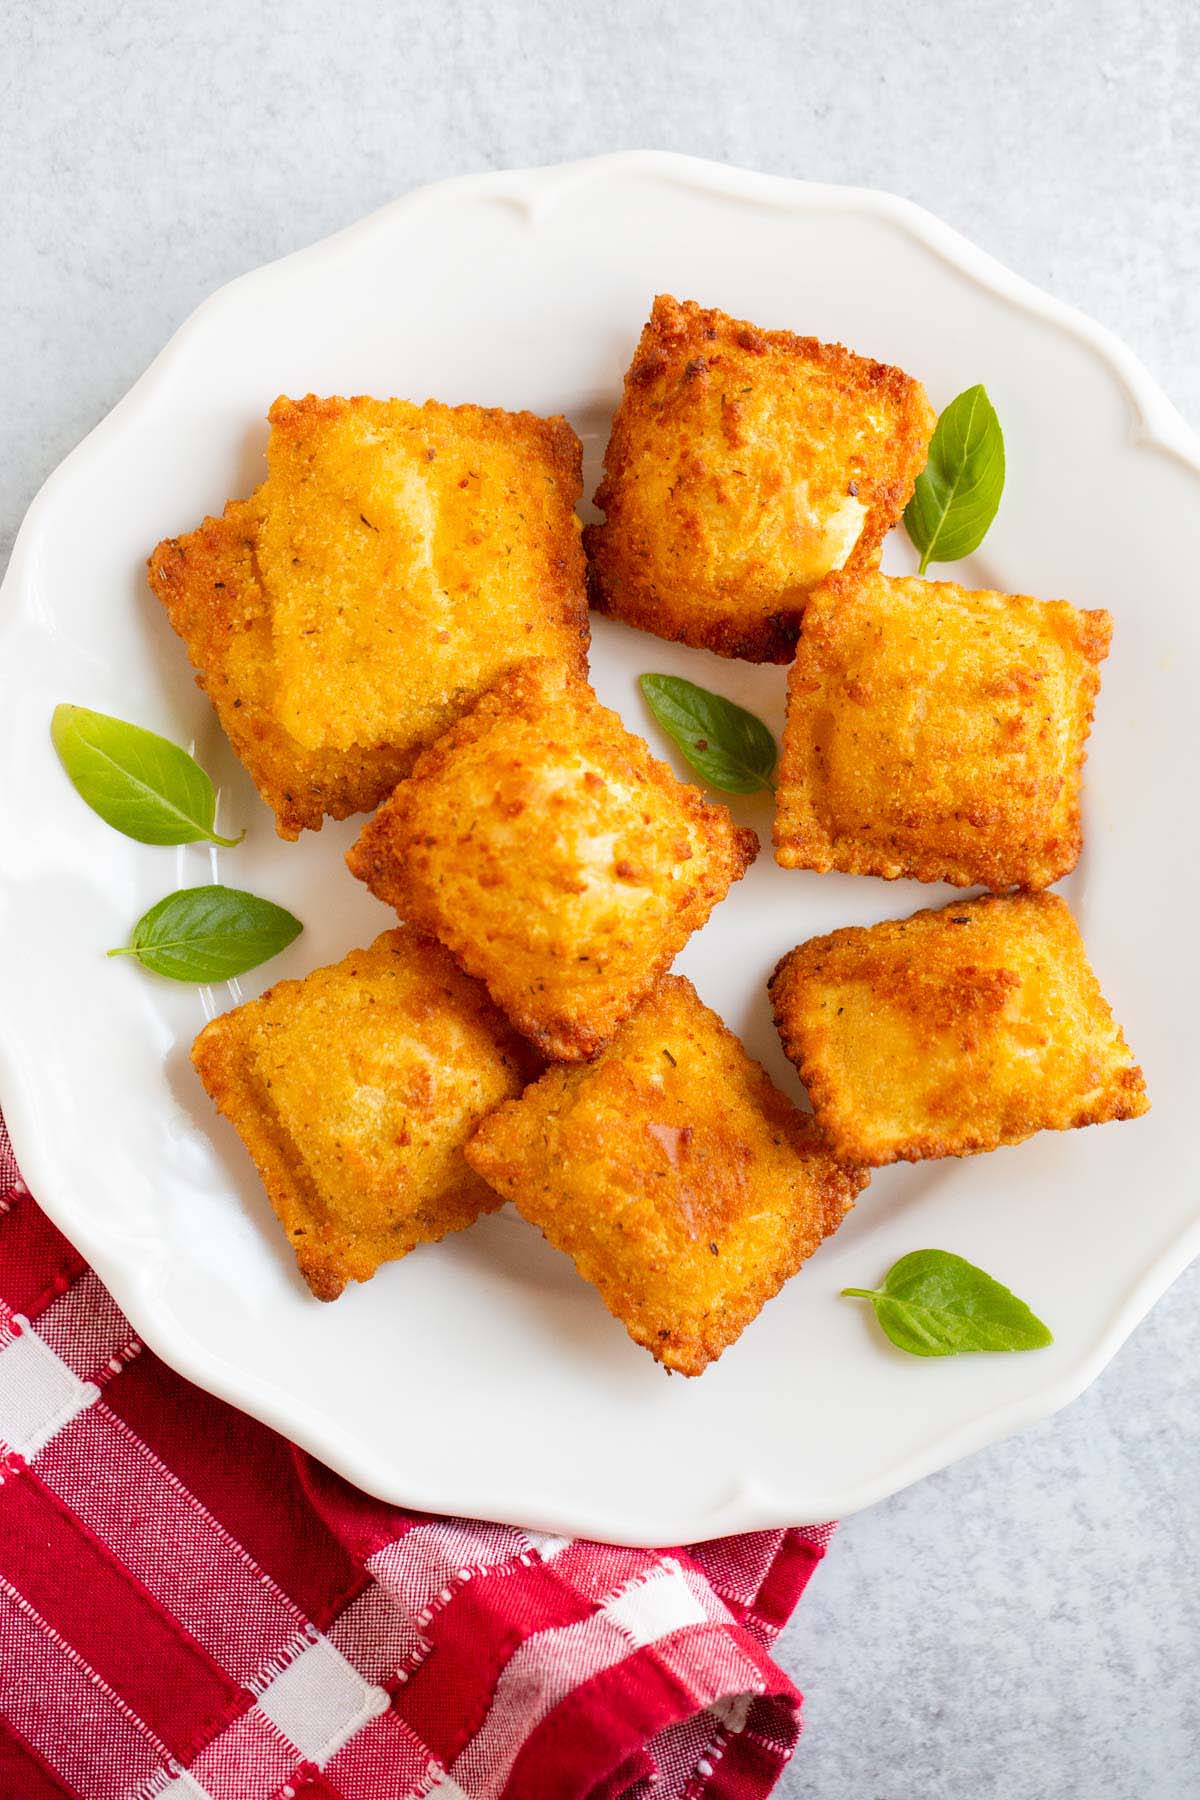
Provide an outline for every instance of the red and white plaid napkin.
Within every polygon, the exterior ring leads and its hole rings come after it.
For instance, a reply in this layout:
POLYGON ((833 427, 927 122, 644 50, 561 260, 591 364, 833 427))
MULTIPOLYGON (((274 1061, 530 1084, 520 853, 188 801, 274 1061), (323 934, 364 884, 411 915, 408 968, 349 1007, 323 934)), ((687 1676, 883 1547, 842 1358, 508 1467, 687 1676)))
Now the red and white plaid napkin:
POLYGON ((370 1499, 261 1425, 193 1387, 144 1349, 99 1281, 22 1185, 0 1120, 0 1794, 4 1800, 407 1800, 619 1800, 749 1800, 771 1790, 800 1733, 800 1695, 766 1653, 824 1551, 830 1528, 766 1532, 654 1553, 403 1511, 370 1499))

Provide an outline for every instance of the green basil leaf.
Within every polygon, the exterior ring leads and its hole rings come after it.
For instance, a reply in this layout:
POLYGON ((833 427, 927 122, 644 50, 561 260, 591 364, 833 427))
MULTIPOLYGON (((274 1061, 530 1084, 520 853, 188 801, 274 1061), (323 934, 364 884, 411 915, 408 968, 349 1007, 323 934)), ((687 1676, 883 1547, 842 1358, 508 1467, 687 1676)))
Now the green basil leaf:
POLYGON ((645 674, 640 677, 640 688, 657 722, 680 749, 689 766, 714 787, 727 792, 747 794, 763 789, 772 790, 777 748, 773 735, 758 717, 729 700, 682 678, 662 674, 645 674))
POLYGON ((128 945, 108 951, 108 956, 133 955, 148 969, 174 980, 205 983, 229 979, 257 966, 283 950, 303 929, 300 921, 282 907, 244 891, 220 885, 208 885, 175 891, 148 910, 134 926, 128 945))
POLYGON ((879 1324, 894 1344, 913 1355, 932 1357, 970 1352, 1019 1351, 1045 1347, 1053 1342, 1052 1332, 1011 1291, 972 1263, 952 1253, 934 1248, 904 1255, 889 1271, 882 1289, 845 1288, 842 1294, 872 1300, 879 1324))
POLYGON ((242 839, 221 837, 213 831, 216 803, 212 780, 184 750, 159 735, 125 721, 89 709, 64 703, 56 707, 51 721, 51 738, 67 775, 85 802, 109 825, 140 843, 174 845, 206 840, 229 848, 242 839))
POLYGON ((923 575, 930 561, 951 562, 969 555, 980 545, 999 507, 1005 480, 1005 447, 999 420, 982 384, 966 389, 941 413, 932 436, 926 468, 918 478, 903 518, 909 535, 921 555, 920 571, 923 575))

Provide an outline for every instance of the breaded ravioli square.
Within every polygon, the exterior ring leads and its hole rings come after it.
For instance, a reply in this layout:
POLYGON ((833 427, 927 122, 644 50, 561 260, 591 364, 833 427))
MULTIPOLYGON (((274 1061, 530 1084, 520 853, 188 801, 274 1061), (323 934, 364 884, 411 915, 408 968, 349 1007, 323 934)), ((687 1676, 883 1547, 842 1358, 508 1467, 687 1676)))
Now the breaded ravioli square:
POLYGON ((685 978, 666 976, 592 1065, 555 1065, 518 1100, 501 1107, 477 1129, 466 1150, 469 1163, 574 1263, 633 1338, 669 1369, 697 1376, 728 1346, 842 1219, 867 1181, 866 1171, 841 1166, 832 1158, 820 1128, 781 1094, 685 978))
POLYGON ((474 982, 462 974, 442 947, 402 927, 301 980, 289 980, 210 1022, 196 1039, 191 1056, 207 1092, 244 1141, 294 1250, 301 1273, 317 1299, 334 1300, 350 1280, 366 1281, 384 1261, 401 1258, 419 1243, 438 1240, 497 1206, 497 1196, 464 1161, 463 1146, 481 1119, 535 1077, 542 1066, 474 982))
POLYGON ((1074 867, 1081 849, 1080 796, 1085 747, 1113 622, 1104 610, 1082 611, 1066 603, 873 573, 835 576, 810 595, 788 684, 788 710, 777 782, 776 859, 790 867, 1003 888, 1048 886, 1074 867))
POLYGON ((267 479, 255 495, 189 534, 160 543, 150 559, 150 582, 180 636, 233 744, 275 817, 282 837, 377 806, 417 758, 505 669, 528 657, 549 657, 585 673, 588 621, 576 501, 581 491, 580 443, 565 420, 468 406, 313 397, 272 406, 267 479))
POLYGON ((266 493, 262 487, 250 501, 230 502, 221 519, 209 518, 195 531, 159 544, 149 562, 149 582, 186 647, 199 684, 212 703, 230 743, 275 818, 278 836, 293 841, 303 829, 320 830, 325 816, 339 819, 375 808, 411 768, 415 755, 412 745, 309 749, 301 745, 280 723, 277 685, 273 663, 271 609, 257 557, 266 493))
POLYGON ((270 409, 268 504, 259 552, 272 601, 273 638, 281 722, 306 747, 405 744, 412 751, 434 741, 506 667, 528 657, 555 657, 584 674, 588 633, 579 522, 574 509, 582 490, 580 440, 563 418, 430 402, 309 397, 296 402, 282 397, 270 409))
POLYGON ((369 823, 346 858, 351 870, 406 920, 442 940, 469 973, 483 980, 508 1018, 548 1056, 569 1061, 592 1056, 646 993, 754 858, 758 845, 754 831, 735 825, 728 811, 679 781, 588 687, 559 664, 536 662, 516 667, 432 748, 369 823))
POLYGON ((728 656, 761 662, 789 661, 808 592, 831 571, 875 566, 883 537, 899 519, 925 461, 935 417, 921 384, 900 370, 811 338, 759 327, 720 312, 659 295, 627 373, 595 500, 606 520, 585 530, 591 602, 596 609, 658 635, 728 656))
POLYGON ((1069 908, 1057 894, 1021 893, 986 897, 866 928, 850 927, 810 940, 782 958, 770 982, 776 1020, 786 1051, 806 1085, 818 1120, 839 1156, 865 1166, 986 1152, 1046 1129, 1060 1130, 1139 1116, 1149 1109, 1144 1080, 1100 990, 1069 908))

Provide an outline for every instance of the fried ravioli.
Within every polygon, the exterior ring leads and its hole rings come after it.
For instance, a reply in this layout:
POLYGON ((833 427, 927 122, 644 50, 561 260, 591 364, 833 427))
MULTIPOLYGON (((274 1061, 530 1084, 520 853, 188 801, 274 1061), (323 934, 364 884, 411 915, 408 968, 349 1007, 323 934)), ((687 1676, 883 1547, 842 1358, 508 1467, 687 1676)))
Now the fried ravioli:
POLYGON ((1059 1130, 1139 1116, 1149 1109, 1144 1080, 1100 990, 1069 908, 1056 894, 1022 893, 960 902, 868 928, 849 927, 809 941, 782 958, 770 982, 776 1020, 786 1051, 806 1085, 816 1114, 837 1154, 868 1166, 990 1151, 1048 1128, 1059 1130))
POLYGON ((645 630, 723 655, 761 662, 789 661, 808 592, 831 571, 877 565, 882 537, 897 523, 925 461, 935 416, 921 385, 900 370, 788 331, 765 331, 721 312, 659 295, 627 373, 595 501, 607 518, 584 531, 592 606, 645 630))
POLYGON ((236 750, 275 816, 282 837, 378 805, 426 746, 462 714, 502 671, 529 657, 555 658, 585 673, 588 626, 576 502, 581 491, 580 443, 565 421, 477 407, 308 396, 272 406, 267 480, 250 501, 231 503, 222 519, 159 545, 150 560, 150 584, 163 603, 236 750))
POLYGON ((375 808, 413 766, 412 746, 305 750, 279 722, 273 661, 270 606, 257 563, 257 545, 263 519, 265 488, 251 500, 229 503, 221 519, 209 518, 194 532, 159 544, 150 560, 150 583, 187 648, 198 682, 211 701, 234 750, 275 818, 279 837, 294 841, 302 829, 320 830, 325 815, 338 819, 375 808))
POLYGON ((278 400, 272 408, 267 510, 259 554, 270 593, 281 722, 306 747, 395 744, 424 747, 448 727, 502 670, 523 658, 558 657, 583 674, 587 635, 576 502, 582 490, 580 442, 565 420, 477 407, 308 397, 302 401, 278 400))
POLYGON ((481 987, 462 974, 440 946, 403 927, 303 979, 280 982, 261 997, 212 1020, 197 1037, 191 1057, 207 1091, 244 1141, 294 1250, 301 1273, 317 1299, 333 1300, 350 1280, 367 1281, 381 1264, 466 1226, 498 1204, 497 1196, 465 1163, 462 1147, 482 1117, 532 1080, 542 1066, 494 1008, 481 987))
POLYGON ((956 584, 873 574, 833 577, 810 596, 788 685, 788 709, 777 786, 776 859, 789 867, 1002 888, 1048 886, 1074 867, 1081 849, 1080 789, 1086 742, 1113 623, 1107 611, 1080 611, 1066 602, 964 589, 956 584))
POLYGON ((442 940, 468 972, 482 980, 514 1024, 548 1056, 571 1061, 593 1055, 655 982, 758 852, 755 832, 735 825, 727 810, 681 782, 562 664, 537 662, 515 668, 424 756, 363 832, 346 859, 352 872, 411 923, 442 940))
POLYGON ((667 975, 593 1064, 553 1067, 518 1100, 504 1105, 480 1126, 466 1148, 467 1160, 597 1287, 606 1306, 659 1362, 686 1375, 698 1375, 727 1347, 842 1219, 867 1180, 866 1172, 837 1165, 819 1128, 785 1098, 685 979, 667 975))

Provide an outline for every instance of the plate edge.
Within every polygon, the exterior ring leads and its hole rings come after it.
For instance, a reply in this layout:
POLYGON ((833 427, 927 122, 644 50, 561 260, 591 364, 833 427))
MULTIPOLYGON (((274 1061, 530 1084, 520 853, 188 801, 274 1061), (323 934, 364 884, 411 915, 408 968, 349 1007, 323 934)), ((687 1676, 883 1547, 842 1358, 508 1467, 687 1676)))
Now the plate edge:
MULTIPOLYGON (((1138 357, 1108 328, 1030 282, 915 202, 883 190, 813 183, 663 151, 626 151, 564 164, 462 175, 420 186, 337 232, 224 283, 187 317, 131 388, 52 472, 31 502, 16 538, 0 594, 0 649, 21 617, 13 602, 36 551, 42 513, 75 460, 111 432, 150 394, 213 314, 238 290, 274 278, 284 266, 328 258, 391 224, 403 212, 442 198, 493 196, 522 202, 533 210, 584 179, 623 171, 663 179, 701 191, 791 210, 852 210, 893 222, 983 289, 1023 311, 1048 320, 1088 347, 1124 391, 1136 422, 1135 447, 1164 450, 1200 480, 1200 440, 1138 357)), ((930 1444, 889 1473, 861 1483, 819 1510, 755 1493, 753 1477, 737 1478, 733 1496, 667 1531, 648 1520, 649 1530, 616 1524, 608 1514, 547 1513, 521 1519, 528 1526, 608 1541, 657 1546, 792 1524, 817 1524, 861 1510, 933 1472, 1063 1408, 1090 1385, 1164 1291, 1200 1251, 1200 1218, 1142 1270, 1092 1349, 1055 1386, 982 1415, 930 1444)), ((0 1094, 21 1173, 48 1215, 88 1257, 141 1338, 178 1372, 292 1439, 366 1490, 394 1504, 446 1512, 447 1502, 406 1482, 403 1495, 347 1442, 332 1463, 327 1427, 308 1421, 264 1388, 247 1396, 241 1370, 226 1382, 223 1364, 211 1352, 182 1339, 168 1315, 162 1317, 150 1278, 163 1260, 158 1241, 141 1234, 122 1240, 127 1250, 154 1251, 139 1267, 123 1260, 112 1236, 96 1238, 71 1198, 58 1195, 21 1072, 20 1051, 0 1011, 0 1094)), ((509 1509, 486 1505, 476 1515, 455 1501, 449 1509, 464 1516, 495 1518, 509 1509)))

